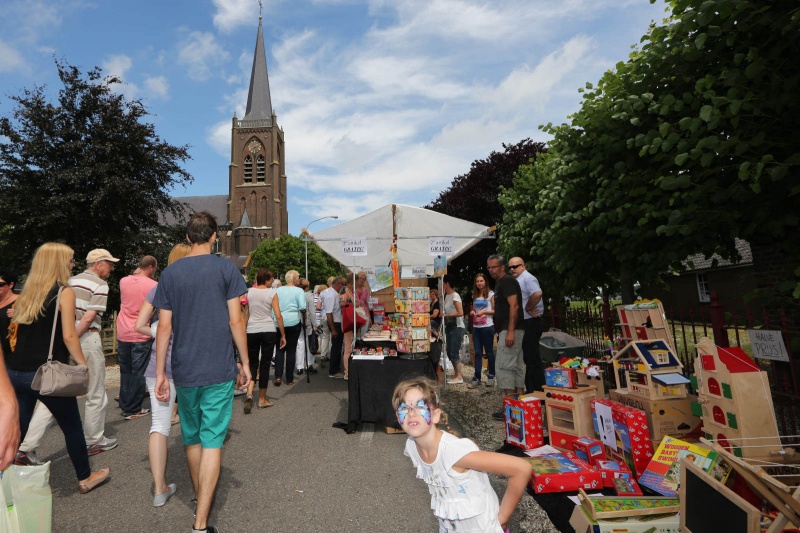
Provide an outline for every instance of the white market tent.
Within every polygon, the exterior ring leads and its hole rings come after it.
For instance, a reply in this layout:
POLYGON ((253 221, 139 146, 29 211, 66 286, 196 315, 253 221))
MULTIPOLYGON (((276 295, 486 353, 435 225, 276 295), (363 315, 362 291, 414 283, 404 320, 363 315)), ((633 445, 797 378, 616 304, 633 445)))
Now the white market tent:
POLYGON ((391 248, 393 241, 393 235, 397 236, 397 259, 399 264, 409 266, 426 265, 428 275, 432 275, 434 259, 429 250, 429 237, 451 237, 454 253, 446 258, 448 263, 465 252, 482 239, 494 238, 492 228, 421 208, 395 204, 389 204, 357 218, 308 235, 326 252, 348 267, 388 267, 392 257, 391 248), (367 242, 367 255, 357 256, 344 255, 343 250, 342 239, 365 238, 367 242))

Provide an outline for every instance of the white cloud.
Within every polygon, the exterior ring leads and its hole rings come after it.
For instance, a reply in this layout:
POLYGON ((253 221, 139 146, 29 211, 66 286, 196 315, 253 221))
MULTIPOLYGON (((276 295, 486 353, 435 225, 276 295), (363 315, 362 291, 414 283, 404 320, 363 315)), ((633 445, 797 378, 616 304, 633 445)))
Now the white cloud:
POLYGON ((206 142, 218 153, 223 156, 230 156, 231 150, 231 131, 232 123, 230 119, 225 121, 221 121, 208 128, 206 136, 206 142))
POLYGON ((10 45, 1 40, 0 41, 0 73, 5 72, 12 72, 24 68, 25 64, 24 58, 20 52, 10 45))
POLYGON ((193 80, 202 81, 210 78, 216 68, 223 66, 229 61, 229 55, 217 41, 213 33, 193 31, 188 34, 179 47, 178 56, 178 62, 186 67, 188 76, 193 80))
POLYGON ((158 76, 156 77, 146 77, 144 83, 144 87, 150 97, 161 99, 167 99, 169 95, 169 84, 167 80, 164 76, 158 76))
POLYGON ((127 81, 127 72, 132 68, 133 64, 131 58, 125 54, 108 56, 101 65, 103 72, 105 76, 113 76, 120 79, 122 83, 111 86, 111 90, 118 93, 123 94, 129 99, 133 99, 137 97, 139 90, 136 85, 127 81))
MULTIPOLYGON (((258 14, 257 2, 253 0, 213 0, 213 3, 217 10, 213 16, 213 22, 216 27, 225 32, 229 32, 241 25, 252 24, 254 19, 258 14)), ((264 9, 267 9, 265 5, 264 9)))

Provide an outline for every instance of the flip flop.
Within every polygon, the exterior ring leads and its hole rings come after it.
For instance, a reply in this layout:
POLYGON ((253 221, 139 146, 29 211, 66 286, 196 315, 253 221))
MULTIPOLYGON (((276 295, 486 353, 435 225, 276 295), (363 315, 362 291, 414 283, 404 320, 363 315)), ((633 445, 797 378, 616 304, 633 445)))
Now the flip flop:
POLYGON ((273 407, 271 406, 275 405, 270 402, 268 400, 266 404, 262 404, 260 401, 258 404, 258 408, 261 409, 265 409, 269 407, 273 407))

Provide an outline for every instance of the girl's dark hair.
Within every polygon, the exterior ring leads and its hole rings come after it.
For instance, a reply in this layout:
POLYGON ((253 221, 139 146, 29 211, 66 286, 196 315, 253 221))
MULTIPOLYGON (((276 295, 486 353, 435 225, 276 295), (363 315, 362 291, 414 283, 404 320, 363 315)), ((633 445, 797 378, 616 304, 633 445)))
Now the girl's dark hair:
POLYGON ((264 285, 268 281, 274 279, 274 273, 270 270, 264 268, 260 268, 256 275, 256 281, 258 285, 264 285))
POLYGON ((489 294, 488 277, 482 273, 477 273, 474 279, 473 292, 473 299, 479 298, 483 298, 488 299, 489 294), (480 276, 484 281, 484 286, 482 290, 478 289, 475 283, 480 276))

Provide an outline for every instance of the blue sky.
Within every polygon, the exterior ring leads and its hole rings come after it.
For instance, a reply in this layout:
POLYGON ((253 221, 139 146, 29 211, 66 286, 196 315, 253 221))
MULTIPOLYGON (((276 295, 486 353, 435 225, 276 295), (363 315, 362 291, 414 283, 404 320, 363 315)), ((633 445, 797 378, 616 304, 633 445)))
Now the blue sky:
MULTIPOLYGON (((563 122, 581 103, 577 90, 626 57, 653 20, 662 21, 665 3, 632 0, 263 0, 264 30, 272 101, 281 127, 285 128, 290 232, 296 235, 310 220, 330 214, 348 220, 392 202, 420 206, 430 203, 458 175, 468 172, 473 161, 527 137, 547 142, 538 125, 563 122)), ((54 93, 59 87, 53 56, 86 70, 98 66, 126 81, 120 91, 145 103, 160 136, 174 145, 189 144, 192 159, 185 167, 196 179, 190 186, 173 191, 176 196, 227 194, 231 117, 243 117, 260 10, 257 0, 141 0, 134 2, 99 0, 3 0, 0 21, 0 114, 9 115, 12 106, 7 96, 36 85, 46 85, 54 93)), ((311 229, 320 230, 330 221, 322 221, 311 229)))

